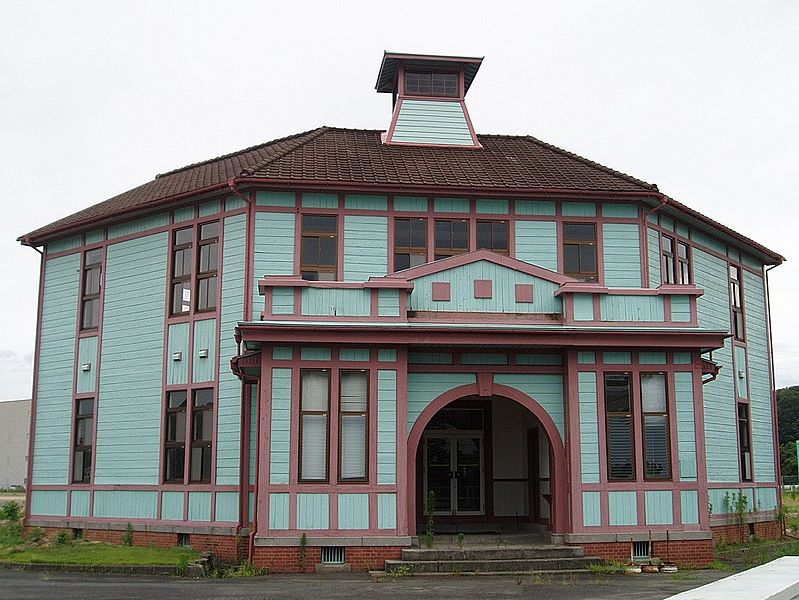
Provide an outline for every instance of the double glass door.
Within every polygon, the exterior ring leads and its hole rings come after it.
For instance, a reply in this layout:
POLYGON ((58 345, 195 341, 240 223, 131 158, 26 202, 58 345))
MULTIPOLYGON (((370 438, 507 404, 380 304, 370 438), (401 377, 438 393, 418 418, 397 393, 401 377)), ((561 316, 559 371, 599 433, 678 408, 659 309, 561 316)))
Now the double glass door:
POLYGON ((483 468, 483 432, 449 431, 436 431, 424 434, 424 471, 425 515, 427 511, 427 499, 430 491, 434 492, 435 496, 434 510, 436 515, 480 515, 484 513, 483 468))

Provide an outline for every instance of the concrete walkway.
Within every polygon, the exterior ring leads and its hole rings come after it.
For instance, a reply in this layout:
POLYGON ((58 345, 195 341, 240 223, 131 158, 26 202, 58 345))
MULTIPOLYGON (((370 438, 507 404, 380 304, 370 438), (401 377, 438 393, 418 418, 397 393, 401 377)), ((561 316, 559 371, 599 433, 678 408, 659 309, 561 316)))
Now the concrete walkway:
POLYGON ((672 596, 670 600, 790 600, 799 597, 799 556, 786 556, 757 567, 730 576, 718 581, 672 596))

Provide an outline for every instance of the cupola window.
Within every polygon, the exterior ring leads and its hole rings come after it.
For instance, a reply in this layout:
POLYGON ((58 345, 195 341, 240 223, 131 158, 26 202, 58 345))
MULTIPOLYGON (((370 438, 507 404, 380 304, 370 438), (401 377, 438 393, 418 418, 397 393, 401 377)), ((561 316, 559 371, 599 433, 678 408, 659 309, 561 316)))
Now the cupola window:
POLYGON ((458 86, 458 73, 434 72, 422 72, 410 71, 405 73, 405 94, 416 96, 434 96, 455 97, 459 97, 458 86))

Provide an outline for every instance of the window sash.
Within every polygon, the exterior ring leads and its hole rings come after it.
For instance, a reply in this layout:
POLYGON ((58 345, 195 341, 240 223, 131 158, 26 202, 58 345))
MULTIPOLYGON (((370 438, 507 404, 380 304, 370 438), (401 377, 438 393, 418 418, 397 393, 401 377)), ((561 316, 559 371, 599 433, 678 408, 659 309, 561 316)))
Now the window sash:
POLYGON ((74 426, 72 456, 73 461, 71 479, 72 483, 90 483, 93 451, 94 421, 94 399, 84 399, 77 399, 74 404, 74 426))
POLYGON ((99 248, 84 252, 83 257, 84 264, 82 271, 82 278, 80 291, 81 295, 81 307, 80 322, 82 330, 95 329, 99 326, 99 315, 102 275, 103 250, 99 248))
POLYGON ((300 427, 299 480, 322 482, 328 481, 330 387, 330 370, 320 370, 302 369, 301 373, 300 392, 300 427))
POLYGON ((339 416, 339 480, 344 481, 365 481, 368 477, 368 415, 369 393, 369 371, 340 371, 339 416))
POLYGON ((477 220, 477 249, 486 249, 499 254, 505 255, 509 255, 509 250, 510 228, 508 220, 477 220))
POLYGON ((302 216, 301 223, 300 271, 303 279, 310 280, 336 280, 338 265, 338 218, 333 215, 323 215, 307 214, 302 216))
POLYGON ((737 402, 738 422, 739 459, 741 478, 742 481, 752 481, 752 453, 751 442, 750 419, 750 412, 749 405, 742 402, 737 402))
POLYGON ((563 270, 564 274, 584 281, 598 281, 598 250, 596 236, 596 223, 563 223, 563 251, 564 259, 563 270))
POLYGON ((607 476, 609 481, 631 481, 636 479, 632 403, 632 397, 630 384, 631 377, 629 373, 606 373, 604 379, 606 418, 606 436, 607 476))
POLYGON ((470 245, 470 228, 468 219, 436 219, 434 223, 434 259, 438 260, 468 252, 470 245))

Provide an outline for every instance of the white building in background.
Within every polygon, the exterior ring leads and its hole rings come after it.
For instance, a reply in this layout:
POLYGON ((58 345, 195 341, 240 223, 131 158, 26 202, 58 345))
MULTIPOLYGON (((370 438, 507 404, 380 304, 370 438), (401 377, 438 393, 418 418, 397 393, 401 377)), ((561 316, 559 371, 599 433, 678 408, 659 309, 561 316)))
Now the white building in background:
POLYGON ((6 488, 14 486, 24 486, 26 483, 29 429, 31 409, 31 400, 18 400, 12 401, 0 402, 0 488, 6 488))

